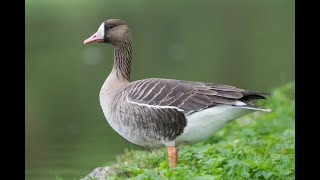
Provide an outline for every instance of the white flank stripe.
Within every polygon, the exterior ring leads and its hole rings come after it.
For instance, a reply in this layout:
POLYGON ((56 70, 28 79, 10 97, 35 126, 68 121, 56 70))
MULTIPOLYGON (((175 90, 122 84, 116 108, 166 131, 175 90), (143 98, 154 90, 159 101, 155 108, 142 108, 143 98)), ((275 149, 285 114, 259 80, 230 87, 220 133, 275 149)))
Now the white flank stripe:
POLYGON ((152 108, 166 108, 177 109, 178 111, 182 111, 183 113, 183 110, 174 106, 165 106, 151 105, 146 104, 142 103, 135 102, 130 100, 127 98, 126 98, 129 103, 132 103, 140 106, 144 106, 152 108))
POLYGON ((253 107, 249 107, 247 106, 243 107, 239 106, 234 106, 236 107, 246 109, 250 109, 260 111, 269 112, 273 111, 271 109, 267 109, 256 107, 258 108, 253 107))

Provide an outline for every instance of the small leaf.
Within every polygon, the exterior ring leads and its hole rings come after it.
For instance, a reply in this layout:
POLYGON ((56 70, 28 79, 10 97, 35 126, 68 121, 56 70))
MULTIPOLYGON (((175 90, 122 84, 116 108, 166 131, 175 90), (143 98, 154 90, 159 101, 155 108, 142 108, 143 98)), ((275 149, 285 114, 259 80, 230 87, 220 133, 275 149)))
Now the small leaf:
POLYGON ((249 178, 250 176, 250 175, 247 171, 243 171, 241 175, 241 176, 245 178, 249 178))
POLYGON ((214 180, 215 178, 215 176, 209 175, 206 175, 202 176, 197 176, 192 179, 196 180, 214 180))
POLYGON ((269 179, 273 174, 273 172, 269 172, 263 171, 262 174, 265 179, 269 179))
POLYGON ((222 173, 223 172, 223 168, 213 168, 212 172, 218 174, 222 173))
POLYGON ((162 169, 167 169, 165 168, 169 167, 169 165, 167 161, 163 161, 159 164, 159 168, 162 169))

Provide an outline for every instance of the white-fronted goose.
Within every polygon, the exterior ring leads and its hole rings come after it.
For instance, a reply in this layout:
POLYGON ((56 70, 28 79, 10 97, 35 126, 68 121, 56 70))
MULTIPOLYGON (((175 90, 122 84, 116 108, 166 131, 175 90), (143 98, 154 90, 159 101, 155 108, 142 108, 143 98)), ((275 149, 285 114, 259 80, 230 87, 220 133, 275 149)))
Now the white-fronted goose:
POLYGON ((240 89, 232 86, 201 82, 193 82, 180 80, 168 79, 152 78, 129 82, 130 78, 132 53, 132 42, 131 31, 125 22, 119 19, 109 19, 101 24, 97 32, 83 42, 86 44, 97 42, 102 42, 112 44, 114 48, 114 64, 111 72, 105 81, 100 92, 100 103, 105 116, 108 122, 113 129, 127 140, 135 144, 148 147, 157 147, 166 146, 168 150, 169 161, 171 166, 175 166, 178 159, 177 146, 185 144, 191 144, 199 142, 209 138, 228 123, 235 119, 255 111, 270 111, 270 109, 265 109, 252 104, 249 100, 256 99, 265 99, 266 93, 255 91, 240 89))

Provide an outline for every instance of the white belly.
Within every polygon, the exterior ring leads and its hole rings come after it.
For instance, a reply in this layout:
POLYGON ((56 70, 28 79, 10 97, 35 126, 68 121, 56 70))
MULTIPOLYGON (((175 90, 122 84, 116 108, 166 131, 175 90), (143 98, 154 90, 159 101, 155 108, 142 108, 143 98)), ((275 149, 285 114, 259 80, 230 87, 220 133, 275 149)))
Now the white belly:
POLYGON ((250 113, 256 111, 251 109, 247 109, 231 106, 221 105, 219 106, 215 106, 211 108, 203 110, 203 111, 192 114, 189 116, 187 116, 187 125, 184 130, 182 134, 176 138, 176 144, 178 145, 196 143, 204 140, 210 137, 222 128, 229 122, 235 119, 250 113))

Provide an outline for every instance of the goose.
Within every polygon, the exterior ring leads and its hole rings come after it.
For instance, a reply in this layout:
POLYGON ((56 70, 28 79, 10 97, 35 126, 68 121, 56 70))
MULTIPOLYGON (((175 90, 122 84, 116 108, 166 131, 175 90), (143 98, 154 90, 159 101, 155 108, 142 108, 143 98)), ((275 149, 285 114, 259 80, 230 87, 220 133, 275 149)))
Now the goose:
POLYGON ((108 19, 101 24, 96 33, 95 33, 83 42, 84 44, 97 43, 104 43, 111 44, 114 49, 114 62, 113 67, 109 75, 106 79, 101 88, 99 96, 100 104, 105 117, 110 126, 119 134, 130 142, 145 147, 167 147, 170 168, 176 166, 178 161, 178 148, 182 145, 193 144, 207 139, 216 133, 228 123, 238 118, 256 111, 261 111, 270 112, 272 109, 266 109, 253 104, 250 100, 261 99, 266 99, 265 96, 270 94, 268 93, 250 90, 245 90, 228 85, 203 82, 197 82, 171 79, 155 78, 144 79, 130 82, 132 54, 132 37, 131 32, 127 24, 122 19, 108 19))

